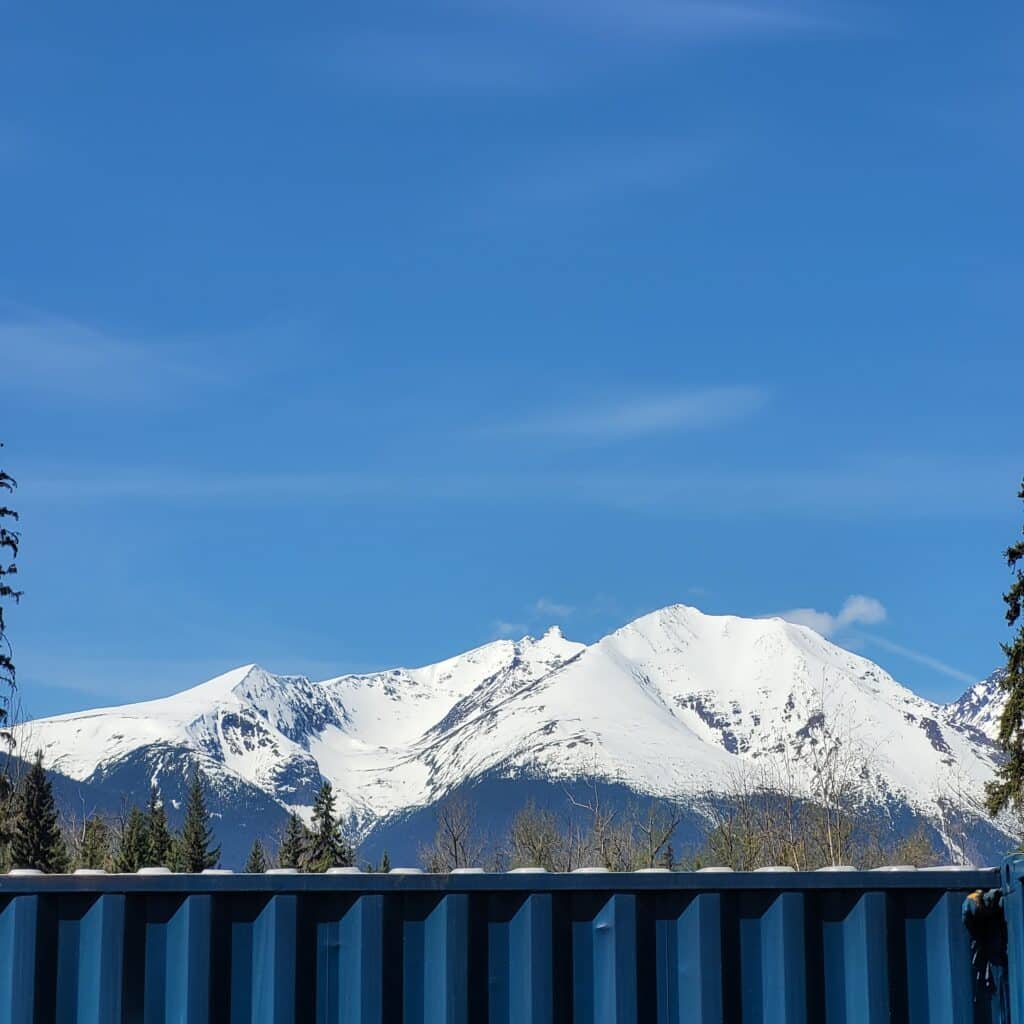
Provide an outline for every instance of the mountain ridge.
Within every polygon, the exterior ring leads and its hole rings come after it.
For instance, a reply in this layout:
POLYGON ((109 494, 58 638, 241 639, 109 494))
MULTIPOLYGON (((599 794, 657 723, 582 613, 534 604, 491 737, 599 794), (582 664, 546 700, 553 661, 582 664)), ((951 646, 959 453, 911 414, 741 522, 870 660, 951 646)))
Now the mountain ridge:
POLYGON ((587 646, 567 639, 556 626, 537 639, 497 640, 428 666, 336 676, 317 682, 247 664, 166 698, 37 720, 26 725, 22 749, 41 749, 47 767, 84 786, 105 785, 128 765, 159 786, 179 782, 183 756, 201 764, 214 790, 246 792, 248 805, 308 815, 316 789, 324 777, 332 782, 340 810, 360 837, 386 821, 407 816, 479 780, 526 778, 564 784, 586 777, 608 780, 642 794, 690 801, 707 792, 726 792, 739 773, 760 771, 782 759, 798 793, 811 795, 822 742, 835 742, 861 777, 868 800, 880 806, 899 806, 940 821, 954 800, 966 815, 981 819, 981 789, 996 764, 990 731, 998 687, 986 679, 946 706, 919 697, 865 657, 846 651, 808 628, 782 620, 709 615, 684 605, 670 605, 632 621, 587 646))

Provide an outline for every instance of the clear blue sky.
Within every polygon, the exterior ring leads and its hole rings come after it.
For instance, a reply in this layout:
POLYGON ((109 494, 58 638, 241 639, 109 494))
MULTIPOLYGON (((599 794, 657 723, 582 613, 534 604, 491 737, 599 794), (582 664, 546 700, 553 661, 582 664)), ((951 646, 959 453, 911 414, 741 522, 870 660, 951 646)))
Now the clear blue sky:
POLYGON ((679 0, 480 0, 474 2, 6 5, 0 18, 0 339, 5 467, 21 480, 23 604, 9 616, 27 712, 35 715, 170 692, 241 662, 318 675, 434 660, 501 635, 558 623, 587 641, 648 609, 675 601, 752 616, 796 609, 927 695, 944 700, 998 665, 1006 571, 999 554, 1019 530, 1021 473, 1024 10, 1017 0, 964 4, 687 3, 679 0))

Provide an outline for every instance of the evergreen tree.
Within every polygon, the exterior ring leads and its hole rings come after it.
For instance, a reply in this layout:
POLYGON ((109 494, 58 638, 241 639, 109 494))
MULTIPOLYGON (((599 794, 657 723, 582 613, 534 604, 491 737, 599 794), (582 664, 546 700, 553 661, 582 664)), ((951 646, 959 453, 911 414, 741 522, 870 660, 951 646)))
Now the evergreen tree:
POLYGON ((203 783, 198 768, 192 774, 189 786, 184 822, 174 850, 175 869, 183 872, 198 873, 205 869, 215 867, 219 860, 221 846, 213 847, 214 836, 210 822, 210 815, 206 805, 203 783))
POLYGON ((284 830, 277 854, 277 863, 280 868, 300 868, 304 862, 308 837, 308 831, 298 815, 293 812, 290 816, 284 830))
POLYGON ((388 873, 391 869, 391 864, 388 851, 386 849, 382 852, 382 856, 377 868, 378 873, 388 873))
POLYGON ((315 800, 312 815, 312 824, 304 864, 305 870, 312 872, 323 872, 332 867, 349 866, 354 865, 354 854, 350 846, 343 836, 340 823, 335 816, 335 800, 331 784, 324 780, 315 800))
POLYGON ((147 855, 147 866, 171 867, 173 840, 168 824, 166 812, 155 784, 151 789, 146 814, 147 855))
MULTIPOLYGON (((997 743, 1006 757, 997 770, 995 779, 986 785, 986 805, 990 815, 997 815, 1009 806, 1019 813, 1024 812, 1024 623, 1021 619, 1024 603, 1024 541, 1019 541, 1005 550, 1005 558, 1013 577, 1009 590, 1003 597, 1006 607, 1005 618, 1011 629, 1016 626, 1016 632, 1010 643, 1001 645, 1007 660, 1005 672, 1000 681, 1000 687, 1006 695, 1006 703, 1000 717, 997 743)), ((1024 481, 1017 496, 1024 501, 1024 481)))
POLYGON ((111 870, 113 866, 113 835, 109 823, 101 817, 93 815, 86 820, 83 827, 82 839, 75 860, 75 868, 111 870))
POLYGON ((120 873, 133 873, 144 867, 149 866, 149 842, 146 815, 137 807, 132 807, 124 823, 114 859, 114 869, 120 873))
POLYGON ((251 847, 246 864, 244 869, 246 873, 261 873, 267 870, 268 866, 268 862, 263 845, 259 838, 256 838, 251 847))
MULTIPOLYGON (((9 750, 13 745, 13 738, 10 731, 13 697, 16 686, 16 674, 12 650, 6 632, 3 603, 6 599, 17 603, 22 594, 10 584, 9 578, 17 573, 16 559, 19 551, 20 533, 5 526, 5 519, 16 523, 20 517, 16 511, 0 503, 0 559, 4 556, 5 549, 12 561, 8 563, 0 562, 0 740, 6 744, 9 750)), ((0 491, 12 492, 18 485, 13 477, 0 469, 0 491)), ((5 794, 11 793, 10 782, 5 770, 1 783, 5 794)))
POLYGON ((59 873, 68 870, 67 850, 61 832, 51 784, 42 766, 42 754, 39 752, 21 784, 18 795, 16 815, 11 843, 11 861, 14 867, 38 869, 50 873, 59 873))
MULTIPOLYGON (((13 735, 11 731, 16 683, 16 676, 12 650, 6 630, 4 604, 9 601, 17 603, 22 595, 11 583, 11 577, 17 573, 16 559, 19 551, 20 535, 16 529, 9 528, 7 522, 18 523, 18 513, 0 500, 0 747, 6 748, 0 768, 0 868, 7 870, 11 865, 11 842, 17 818, 17 802, 11 769, 12 765, 10 754, 14 746, 13 735)), ((0 469, 0 492, 13 492, 17 485, 13 477, 0 469)))

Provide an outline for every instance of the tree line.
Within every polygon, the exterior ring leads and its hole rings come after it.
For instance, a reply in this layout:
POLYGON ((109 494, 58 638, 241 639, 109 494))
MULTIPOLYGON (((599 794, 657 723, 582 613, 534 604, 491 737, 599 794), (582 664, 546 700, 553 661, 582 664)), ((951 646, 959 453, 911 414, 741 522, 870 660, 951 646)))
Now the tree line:
POLYGON ((707 793, 688 806, 666 799, 603 802, 600 783, 593 783, 593 799, 568 798, 568 809, 551 809, 529 801, 514 814, 504 834, 490 838, 479 825, 473 804, 458 795, 437 807, 435 836, 419 852, 420 865, 428 872, 444 872, 471 866, 496 871, 533 867, 560 873, 591 866, 619 872, 658 868, 681 871, 724 866, 739 871, 774 866, 804 870, 843 865, 865 869, 891 864, 927 867, 949 858, 940 850, 924 822, 901 834, 877 810, 851 808, 850 821, 842 826, 842 838, 828 832, 829 809, 805 800, 793 805, 786 794, 771 786, 755 785, 728 793, 707 793), (680 848, 677 836, 688 817, 692 839, 680 848))
POLYGON ((145 867, 162 867, 173 871, 200 872, 220 863, 220 846, 216 844, 202 776, 196 769, 189 779, 182 828, 172 831, 158 788, 152 786, 146 807, 130 806, 117 816, 92 814, 79 821, 73 814, 59 812, 50 783, 39 753, 14 788, 0 861, 5 869, 37 869, 51 874, 81 869, 133 872, 145 867))
MULTIPOLYGON (((0 849, 0 870, 34 869, 53 874, 84 869, 130 874, 144 868, 165 868, 173 872, 197 873, 219 865, 222 848, 216 841, 202 774, 194 769, 189 779, 181 829, 172 830, 159 788, 152 786, 146 806, 128 806, 118 815, 91 814, 81 819, 59 809, 39 753, 13 790, 0 849)), ((355 850, 335 812, 335 797, 330 783, 324 781, 317 795, 308 827, 294 812, 272 846, 258 838, 252 844, 245 867, 246 872, 262 872, 273 867, 292 868, 307 872, 323 872, 330 868, 356 865, 355 850)), ((389 869, 385 854, 384 863, 373 868, 389 869)))

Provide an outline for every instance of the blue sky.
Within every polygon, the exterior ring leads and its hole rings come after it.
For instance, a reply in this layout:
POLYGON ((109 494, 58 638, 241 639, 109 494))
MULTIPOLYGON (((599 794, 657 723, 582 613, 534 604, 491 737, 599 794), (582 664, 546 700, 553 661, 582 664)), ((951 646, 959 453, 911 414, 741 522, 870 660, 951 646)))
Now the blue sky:
POLYGON ((167 693, 241 662, 318 675, 434 660, 496 637, 557 623, 587 641, 645 611, 675 601, 752 616, 793 610, 927 695, 944 700, 998 665, 1006 571, 999 554, 1019 530, 1021 327, 1024 12, 1018 4, 687 3, 682 0, 491 0, 415 3, 346 4, 6 5, 0 17, 0 185, 4 199, 0 292, 4 466, 21 481, 23 604, 9 616, 27 713, 40 714, 167 693))

